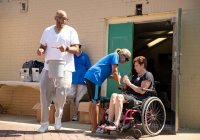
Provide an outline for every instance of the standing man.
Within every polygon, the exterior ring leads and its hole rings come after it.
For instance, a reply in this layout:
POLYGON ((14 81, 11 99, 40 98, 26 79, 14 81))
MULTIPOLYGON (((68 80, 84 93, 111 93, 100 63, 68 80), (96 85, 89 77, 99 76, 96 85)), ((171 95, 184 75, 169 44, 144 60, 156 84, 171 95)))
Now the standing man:
POLYGON ((75 103, 76 109, 76 115, 75 113, 71 121, 77 121, 79 102, 82 98, 85 93, 86 95, 87 90, 86 81, 85 83, 84 77, 87 71, 90 67, 90 61, 88 55, 81 51, 81 44, 79 44, 79 53, 74 54, 75 68, 75 72, 72 73, 72 84, 70 89, 67 94, 67 98, 68 98, 70 103, 74 102, 74 98, 75 94, 76 94, 76 99, 75 103), (77 95, 76 93, 77 92, 77 95))
POLYGON ((59 130, 61 127, 61 120, 63 112, 63 107, 65 103, 66 99, 66 94, 69 89, 70 89, 72 80, 72 72, 75 71, 74 64, 74 54, 79 52, 78 47, 79 41, 77 32, 71 27, 66 25, 65 25, 68 20, 67 15, 64 11, 60 10, 56 12, 55 21, 56 21, 56 25, 54 25, 45 29, 43 33, 42 37, 40 41, 41 45, 37 51, 38 55, 41 56, 46 52, 47 52, 45 58, 45 63, 40 84, 40 89, 41 111, 41 127, 37 131, 42 133, 48 131, 49 121, 48 123, 49 111, 50 105, 53 99, 56 111, 55 114, 55 122, 54 126, 55 130, 59 130), (52 96, 54 84, 53 79, 49 78, 48 73, 48 66, 47 61, 52 59, 60 60, 64 60, 67 62, 64 66, 64 74, 63 78, 59 78, 56 82, 57 88, 56 87, 56 92, 52 96), (53 48, 51 47, 57 47, 57 49, 53 48))

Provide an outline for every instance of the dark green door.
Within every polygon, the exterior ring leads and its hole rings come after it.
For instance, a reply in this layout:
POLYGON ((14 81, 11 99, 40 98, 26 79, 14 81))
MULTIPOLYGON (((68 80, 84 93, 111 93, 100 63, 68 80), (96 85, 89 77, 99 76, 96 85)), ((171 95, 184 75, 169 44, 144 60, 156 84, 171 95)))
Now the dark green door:
MULTIPOLYGON (((117 48, 121 49, 123 48, 127 48, 132 54, 133 40, 133 23, 123 23, 121 24, 111 24, 109 25, 108 46, 108 54, 113 53, 117 48)), ((125 75, 129 75, 129 77, 131 76, 132 64, 132 55, 129 61, 124 64, 119 64, 118 69, 119 72, 123 79, 124 74, 125 75)), ((107 82, 107 97, 111 97, 111 94, 114 93, 120 93, 120 90, 118 90, 118 86, 115 80, 111 79, 108 79, 107 82)), ((121 84, 124 85, 122 81, 121 79, 121 84)))

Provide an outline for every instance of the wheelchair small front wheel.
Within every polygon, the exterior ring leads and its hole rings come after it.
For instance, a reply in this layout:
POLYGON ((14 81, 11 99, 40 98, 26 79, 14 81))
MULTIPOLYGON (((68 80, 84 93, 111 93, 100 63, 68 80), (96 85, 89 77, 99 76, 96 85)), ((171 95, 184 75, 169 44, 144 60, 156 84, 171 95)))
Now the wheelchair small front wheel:
POLYGON ((133 136, 135 139, 139 139, 142 135, 142 132, 138 129, 134 129, 133 132, 133 136))

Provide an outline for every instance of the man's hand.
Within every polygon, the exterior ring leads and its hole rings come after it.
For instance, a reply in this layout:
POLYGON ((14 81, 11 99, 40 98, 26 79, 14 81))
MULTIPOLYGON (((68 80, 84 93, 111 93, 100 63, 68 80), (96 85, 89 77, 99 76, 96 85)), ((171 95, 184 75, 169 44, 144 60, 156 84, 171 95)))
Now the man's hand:
POLYGON ((57 50, 58 48, 61 52, 65 52, 67 47, 62 45, 58 46, 57 50))
POLYGON ((37 51, 38 56, 41 56, 46 52, 47 46, 45 46, 42 44, 40 44, 40 46, 37 51))
POLYGON ((38 55, 41 56, 44 54, 44 49, 40 48, 38 50, 38 55))

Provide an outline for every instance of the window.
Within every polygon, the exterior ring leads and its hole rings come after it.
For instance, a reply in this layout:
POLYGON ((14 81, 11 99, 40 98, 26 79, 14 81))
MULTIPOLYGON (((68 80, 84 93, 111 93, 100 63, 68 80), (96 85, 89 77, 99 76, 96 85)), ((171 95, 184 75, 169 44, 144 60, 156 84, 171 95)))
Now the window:
POLYGON ((28 11, 28 7, 27 3, 28 5, 27 1, 21 1, 20 3, 21 7, 20 11, 23 12, 27 12, 28 11))
POLYGON ((142 4, 137 4, 136 7, 136 15, 139 15, 137 16, 142 15, 142 4))

